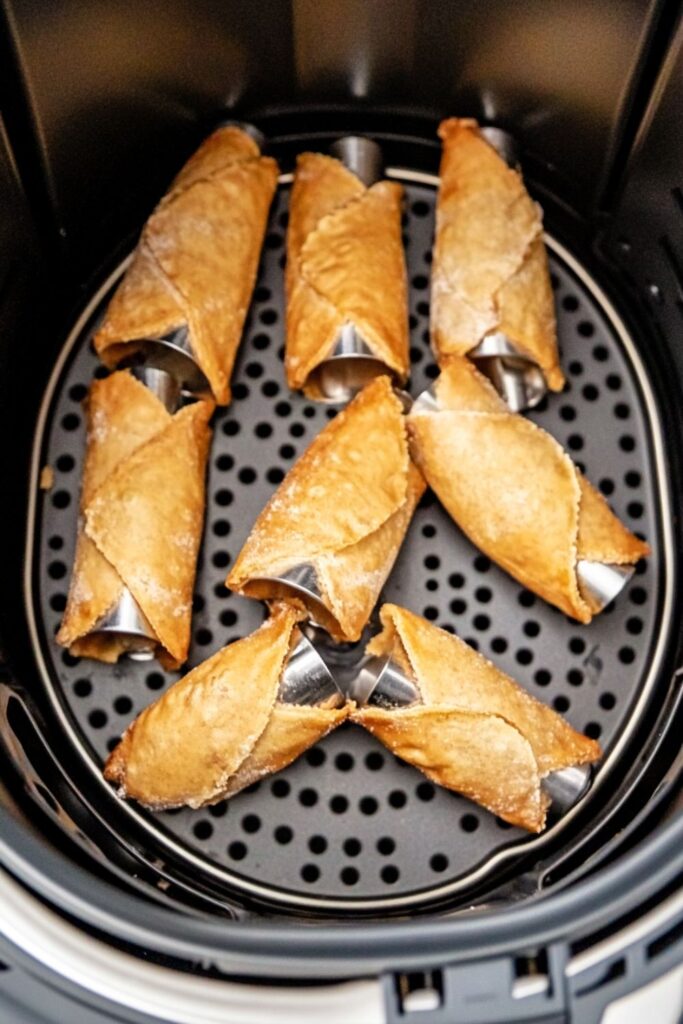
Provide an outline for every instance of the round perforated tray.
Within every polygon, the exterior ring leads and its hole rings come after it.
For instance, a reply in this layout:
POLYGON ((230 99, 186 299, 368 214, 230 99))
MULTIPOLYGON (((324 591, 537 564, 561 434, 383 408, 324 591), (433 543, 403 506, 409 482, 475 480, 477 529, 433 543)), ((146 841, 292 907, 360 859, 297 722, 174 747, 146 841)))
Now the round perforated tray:
MULTIPOLYGON (((581 271, 554 247, 550 252, 563 362, 569 380, 565 392, 546 401, 531 416, 561 441, 632 529, 648 538, 655 552, 618 600, 588 628, 578 625, 522 588, 474 549, 427 491, 383 595, 463 637, 608 750, 623 736, 652 665, 664 568, 657 518, 657 481, 651 454, 651 431, 638 383, 639 372, 581 271)), ((456 795, 437 789, 413 768, 403 765, 360 729, 350 726, 339 729, 286 771, 213 808, 152 816, 131 808, 157 832, 237 885, 254 886, 280 902, 307 901, 339 907, 339 899, 364 900, 364 906, 416 901, 418 892, 465 880, 505 848, 526 849, 533 840, 456 795)), ((232 407, 217 412, 210 460, 205 538, 197 577, 191 666, 256 627, 264 617, 261 605, 229 594, 222 583, 259 510, 293 463, 335 411, 289 392, 283 380, 283 263, 289 189, 282 186, 274 204, 255 297, 234 380, 232 407)), ((132 718, 177 678, 154 663, 123 662, 114 667, 71 657, 51 640, 64 607, 73 554, 85 433, 81 404, 94 373, 102 373, 88 342, 92 325, 106 303, 103 298, 77 343, 56 386, 43 443, 42 462, 55 470, 54 486, 39 502, 36 525, 39 592, 34 595, 37 622, 43 624, 48 681, 98 766, 132 718)), ((429 278, 435 192, 431 184, 406 185, 405 239, 410 281, 412 394, 418 393, 438 374, 428 346, 429 278)))

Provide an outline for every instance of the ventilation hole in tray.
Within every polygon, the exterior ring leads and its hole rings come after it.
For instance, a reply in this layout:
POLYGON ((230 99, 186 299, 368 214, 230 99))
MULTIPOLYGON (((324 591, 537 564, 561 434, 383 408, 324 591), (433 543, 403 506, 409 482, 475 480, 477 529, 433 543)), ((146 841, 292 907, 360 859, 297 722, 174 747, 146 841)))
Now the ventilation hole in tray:
POLYGON ((329 804, 330 810, 335 814, 345 814, 349 808, 349 802, 347 797, 342 794, 337 794, 330 799, 329 804))
POLYGON ((165 684, 165 678, 160 672, 152 672, 147 674, 146 679, 146 687, 154 691, 162 689, 165 684))
POLYGON ((67 600, 66 595, 61 593, 52 595, 50 599, 50 607, 56 612, 62 613, 66 606, 67 600))
POLYGON ((244 831, 249 834, 254 834, 260 830, 262 822, 259 816, 254 814, 246 814, 241 821, 241 826, 244 831))
POLYGON ((617 701, 615 695, 609 691, 605 691, 599 695, 599 704, 602 709, 606 711, 611 711, 616 705, 617 701))
POLYGON ((350 866, 345 866, 340 873, 340 878, 344 885, 348 886, 352 886, 357 884, 360 878, 360 874, 357 868, 350 866))
POLYGON ((308 863, 301 868, 301 876, 304 881, 310 884, 315 883, 320 877, 320 869, 316 864, 308 863))
POLYGON ((244 383, 237 383, 232 386, 232 400, 243 401, 250 397, 250 389, 248 385, 244 383))
POLYGON ((552 675, 550 671, 544 668, 539 668, 534 675, 534 680, 537 685, 544 687, 549 685, 552 680, 552 675))
POLYGON ((582 436, 578 434, 574 433, 569 435, 567 439, 567 444, 568 448, 572 451, 579 451, 583 449, 584 445, 584 440, 582 436))
POLYGON ((111 753, 115 750, 119 743, 121 738, 120 736, 112 736, 107 740, 106 747, 108 753, 111 753))
POLYGON ((614 493, 615 487, 614 481, 609 478, 602 478, 598 483, 598 487, 602 494, 608 497, 614 493))
POLYGON ((227 419, 222 426, 222 430, 225 435, 229 437, 234 437, 238 435, 241 429, 238 421, 234 419, 227 419))
POLYGON ((48 564, 48 574, 52 580, 59 580, 64 578, 67 573, 67 566, 62 562, 56 560, 48 564))
POLYGON ((276 842, 280 845, 288 845, 293 840, 294 834, 292 828, 286 825, 280 825, 275 829, 273 834, 276 842))
POLYGON ((574 295, 568 295, 563 298, 561 303, 564 310, 568 312, 575 312, 579 308, 579 304, 578 300, 574 295))
POLYGON ((391 807, 395 809, 401 809, 406 805, 408 797, 404 790, 396 789, 390 792, 388 798, 388 802, 391 807))
POLYGON ((630 502, 627 506, 627 514, 633 519, 639 519, 643 517, 644 510, 642 503, 638 502, 630 502))
POLYGON ((381 868, 380 873, 380 877, 385 884, 392 885, 398 881, 400 877, 400 870, 394 865, 389 864, 381 868))
POLYGON ((61 550, 64 545, 64 541, 62 537, 58 535, 53 535, 49 538, 48 545, 51 550, 61 550))
POLYGON ((101 709, 93 709, 88 716, 88 722, 92 728, 98 730, 107 725, 108 719, 107 713, 101 709))
POLYGON ((228 813, 228 803, 224 800, 207 808, 209 815, 214 818, 222 818, 228 813))
POLYGON ((227 851, 230 858, 235 861, 241 861, 247 856, 248 848, 242 841, 234 841, 229 844, 227 851))
POLYGON ((360 855, 362 851, 362 844, 356 837, 350 837, 343 842, 342 849, 345 854, 350 857, 355 857, 360 855))
POLYGON ((593 358, 598 362, 604 362, 608 360, 609 356, 609 352, 607 348, 603 345, 595 345, 592 351, 593 358))
POLYGON ((80 698, 87 698, 92 692, 92 682, 88 679, 82 678, 76 680, 73 686, 74 693, 80 698))
POLYGON ((519 665, 527 666, 532 663, 534 659, 534 654, 532 650, 528 648, 519 648, 515 654, 515 659, 519 665))
POLYGON ((379 802, 374 796, 363 796, 359 802, 359 809, 362 814, 366 816, 373 816, 379 811, 379 802))
POLYGON ((212 837, 214 829, 212 824, 207 819, 202 819, 193 824, 193 833, 196 839, 200 841, 206 841, 212 837))
POLYGON ((620 662, 625 665, 631 664, 635 661, 636 654, 635 650, 628 646, 622 646, 618 652, 618 657, 620 662))
POLYGON ((566 713, 570 707, 570 702, 568 698, 563 695, 558 695, 553 699, 552 704, 554 710, 561 714, 566 713))
POLYGON ((449 859, 444 853, 434 853, 430 859, 429 864, 432 871, 436 873, 443 873, 449 866, 449 859))
POLYGON ((225 520, 218 520, 213 523, 212 530, 213 534, 218 537, 225 537, 229 535, 231 531, 231 525, 229 521, 225 520))
POLYGON ((479 819, 473 814, 464 814, 460 820, 460 826, 463 831, 467 833, 474 833, 479 827, 479 819))
POLYGON ((61 424, 64 430, 71 432, 75 431, 81 426, 81 417, 75 413, 68 413, 61 419, 61 424))
POLYGON ((504 654, 508 647, 508 642, 504 637, 496 636, 491 641, 491 647, 492 651, 496 654, 504 654))
POLYGON ((114 711, 119 715, 128 715, 133 710, 133 703, 131 698, 125 695, 121 695, 114 700, 113 705, 114 711))
POLYGON ((423 608, 423 616, 429 621, 436 622, 439 617, 439 609, 435 606, 429 605, 423 608))
POLYGON ((273 781, 270 788, 272 795, 280 799, 285 798, 290 795, 291 788, 290 783, 285 779, 280 778, 273 781))
POLYGON ((467 603, 464 599, 460 598, 456 598, 450 602, 449 607, 451 611, 454 615, 462 615, 466 612, 467 608, 467 603))
POLYGON ((647 599, 647 591, 642 587, 632 587, 629 592, 629 598, 631 602, 637 605, 642 605, 646 603, 647 599))
POLYGON ((644 624, 642 619, 636 616, 630 616, 626 622, 626 628, 628 633, 635 636, 642 633, 644 624))
POLYGON ((336 769, 343 772, 347 772, 353 769, 355 762, 353 755, 349 752, 343 751, 338 754, 335 758, 334 763, 336 769))
POLYGON ((384 755, 377 751, 370 751, 365 758, 365 766, 371 771, 378 771, 384 767, 385 761, 384 755))
POLYGON ((328 845, 327 839, 321 835, 317 834, 310 837, 308 841, 308 847, 311 852, 316 855, 323 855, 327 849, 328 845))
POLYGON ((584 399, 589 402, 595 402, 599 397, 600 393, 598 387, 593 384, 586 384, 582 389, 582 394, 584 399))
POLYGON ((583 731, 585 735, 594 740, 598 740, 602 733, 602 728, 600 724, 592 721, 586 724, 583 731))
POLYGON ((312 807, 316 805, 318 801, 318 795, 317 791, 309 787, 306 787, 300 791, 298 799, 300 804, 304 807, 312 807))

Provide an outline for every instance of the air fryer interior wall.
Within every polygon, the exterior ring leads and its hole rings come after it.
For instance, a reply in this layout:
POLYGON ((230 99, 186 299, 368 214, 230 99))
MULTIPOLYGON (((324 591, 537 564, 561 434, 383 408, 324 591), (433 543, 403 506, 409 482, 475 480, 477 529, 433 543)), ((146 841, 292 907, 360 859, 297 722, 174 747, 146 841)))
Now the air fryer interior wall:
MULTIPOLYGON (((2 302, 1 369, 4 479, 13 482, 4 545, 3 647, 20 697, 4 690, 10 752, 4 801, 13 816, 35 824, 43 842, 121 888, 164 905, 229 916, 292 911, 265 897, 246 899, 169 854, 165 863, 151 863, 148 833, 122 808, 99 809, 97 791, 44 696, 23 608, 22 564, 32 437, 48 379, 76 317, 128 251, 145 216, 179 165, 223 112, 257 122, 287 172, 301 146, 325 145, 341 131, 366 132, 383 142, 387 165, 434 175, 438 165, 438 117, 453 111, 502 126, 518 137, 529 187, 545 207, 547 227, 611 299, 634 341, 654 390, 655 414, 665 422, 668 478, 655 487, 652 431, 644 426, 650 396, 629 368, 603 370, 601 357, 589 357, 608 406, 614 453, 604 471, 597 467, 606 430, 575 376, 577 400, 570 403, 593 424, 576 432, 567 420, 562 429, 595 446, 595 480, 619 478, 617 500, 640 503, 655 525, 667 490, 678 509, 681 439, 680 269, 683 233, 679 185, 671 176, 681 163, 681 138, 667 126, 676 106, 677 42, 661 62, 675 20, 671 4, 661 3, 609 3, 360 3, 272 2, 258 12, 241 3, 78 4, 73 0, 42 8, 17 0, 5 3, 6 30, 3 45, 10 97, 0 155, 0 203, 13 214, 1 219, 0 243, 7 272, 2 302), (618 440, 634 436, 640 462, 632 466, 618 440), (629 396, 609 392, 608 373, 619 376, 629 396), (640 473, 642 493, 628 494, 627 473, 640 473), (619 427, 618 404, 628 408, 629 429, 619 427)), ((551 841, 544 853, 556 867, 541 880, 548 893, 573 885, 630 846, 638 850, 675 793, 675 775, 652 796, 670 766, 675 745, 673 670, 679 661, 680 631, 671 628, 657 657, 656 697, 639 714, 627 760, 587 813, 578 814, 570 843, 551 841)), ((681 542, 676 533, 668 566, 659 559, 649 567, 646 607, 629 615, 627 594, 600 626, 629 682, 624 688, 624 716, 635 706, 637 685, 652 657, 681 542), (611 624, 638 616, 642 627, 631 644, 610 636, 611 624), (618 660, 625 645, 635 650, 635 662, 618 660)), ((269 337, 267 354, 243 349, 237 381, 250 388, 282 375, 277 356, 281 327, 258 320, 273 304, 257 295, 250 332, 269 337)), ((517 919, 523 932, 523 899, 539 886, 529 858, 469 895, 495 909, 520 900, 517 919)), ((618 339, 591 300, 559 259, 560 298, 577 297, 583 321, 608 337, 608 361, 621 358, 618 339)), ((56 432, 95 366, 85 348, 66 368, 51 421, 56 432)), ((326 805, 341 789, 333 758, 366 741, 328 740, 326 764, 294 767, 295 788, 304 789, 306 771, 326 775, 326 805)), ((424 288, 413 283, 414 345, 423 354, 414 371, 415 385, 429 366, 423 334, 427 326, 424 288)), ((284 208, 276 209, 264 264, 271 292, 277 287, 284 208)), ((76 713, 99 755, 110 737, 92 725, 87 697, 76 713)), ((33 578, 51 630, 58 586, 33 578)), ((56 670, 76 709, 80 667, 62 663, 56 670)), ((51 505, 40 534, 40 544, 71 530, 53 525, 67 511, 51 505)), ((211 646, 249 628, 248 613, 213 637, 211 646)), ((292 440, 282 434, 266 468, 285 469, 290 456, 278 451, 292 440)), ((410 274, 424 278, 427 241, 421 236, 410 274)), ((249 414, 245 396, 219 421, 222 427, 249 414)), ((448 572, 427 567, 411 588, 433 578, 446 589, 448 572)), ((424 200, 416 183, 409 229, 425 233, 414 204, 424 200)), ((222 545, 208 525, 205 560, 210 561, 222 545)), ((77 486, 59 481, 58 490, 69 494, 72 515, 77 486)), ((285 857, 283 845, 260 850, 261 858, 285 857)), ((346 838, 331 810, 330 825, 339 844, 346 838)), ((199 612, 194 628, 207 629, 210 611, 199 612)), ((560 427, 562 397, 548 413, 560 427)), ((601 692, 586 689, 578 699, 595 702, 601 692)), ((421 598, 404 600, 419 611, 430 602, 421 598)), ((569 322, 577 313, 569 304, 559 315, 569 322)), ((185 816, 186 838, 199 822, 185 816)), ((481 584, 472 570, 470 599, 481 584)), ((65 433, 52 435, 55 455, 65 433)), ((423 536, 423 559, 434 554, 423 536)), ((416 528, 429 524, 426 508, 416 528)), ((95 686, 107 685, 99 669, 95 686)), ((315 855, 297 860, 297 871, 315 855)), ((678 623, 674 604, 666 612, 678 623)))

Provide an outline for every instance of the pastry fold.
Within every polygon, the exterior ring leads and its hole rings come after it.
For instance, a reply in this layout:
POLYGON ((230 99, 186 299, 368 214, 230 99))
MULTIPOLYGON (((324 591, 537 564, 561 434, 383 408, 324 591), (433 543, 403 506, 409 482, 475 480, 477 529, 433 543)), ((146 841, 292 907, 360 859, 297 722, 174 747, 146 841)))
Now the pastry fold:
POLYGON ((283 596, 279 588, 263 579, 280 576, 297 565, 308 564, 314 571, 322 605, 307 605, 309 611, 337 640, 356 641, 361 635, 397 555, 425 485, 421 475, 410 461, 402 406, 385 375, 374 379, 316 438, 287 475, 258 518, 226 581, 231 590, 267 601, 283 596))
POLYGON ((383 361, 403 382, 409 371, 406 269, 401 234, 402 187, 396 182, 381 181, 368 188, 338 160, 321 154, 303 153, 298 158, 291 198, 287 242, 286 286, 287 298, 287 330, 285 364, 289 388, 302 390, 312 398, 321 397, 309 377, 314 369, 330 355, 344 323, 352 323, 375 357, 383 361))
POLYGON ((596 761, 602 754, 598 743, 576 732, 558 714, 540 702, 464 642, 401 607, 388 604, 381 609, 382 632, 372 639, 367 649, 369 654, 391 656, 420 692, 420 703, 390 710, 369 706, 356 709, 351 716, 398 756, 414 765, 437 784, 461 793, 512 824, 537 832, 544 827, 549 799, 542 787, 542 779, 551 772, 596 761))
POLYGON ((188 805, 195 808, 232 796, 261 777, 281 770, 349 716, 349 706, 336 709, 315 706, 285 705, 278 701, 279 678, 297 639, 297 611, 280 605, 261 627, 250 635, 223 648, 176 683, 130 725, 105 764, 105 778, 118 784, 120 793, 156 810, 188 805))
POLYGON ((529 198, 519 172, 510 168, 481 134, 476 120, 451 118, 440 123, 439 134, 443 142, 433 258, 431 301, 431 330, 433 350, 440 365, 452 354, 465 355, 478 346, 487 335, 501 332, 515 347, 540 367, 550 390, 561 391, 565 380, 559 365, 553 295, 543 239, 540 208, 529 198))
POLYGON ((257 144, 237 127, 223 127, 209 137, 180 172, 146 224, 131 263, 108 308, 105 318, 95 337, 96 351, 110 368, 134 352, 140 339, 159 339, 180 328, 186 328, 193 357, 205 375, 219 405, 230 400, 230 377, 255 282, 269 208, 277 183, 278 167, 273 159, 261 156, 257 144))
POLYGON ((156 633, 158 659, 171 669, 186 661, 190 639, 192 595, 205 506, 205 469, 211 433, 208 423, 214 403, 201 401, 188 405, 171 416, 157 397, 127 371, 120 371, 93 383, 87 401, 88 435, 82 485, 76 554, 66 609, 56 640, 74 654, 113 663, 129 648, 125 640, 87 634, 118 602, 127 587, 156 633))
POLYGON ((629 567, 651 552, 649 546, 628 530, 610 509, 606 501, 583 476, 556 440, 533 422, 510 412, 488 381, 464 358, 452 356, 434 386, 438 409, 428 409, 417 402, 407 419, 412 455, 426 479, 452 517, 472 542, 525 586, 578 621, 588 623, 600 608, 586 588, 582 589, 577 569, 579 560, 629 567))

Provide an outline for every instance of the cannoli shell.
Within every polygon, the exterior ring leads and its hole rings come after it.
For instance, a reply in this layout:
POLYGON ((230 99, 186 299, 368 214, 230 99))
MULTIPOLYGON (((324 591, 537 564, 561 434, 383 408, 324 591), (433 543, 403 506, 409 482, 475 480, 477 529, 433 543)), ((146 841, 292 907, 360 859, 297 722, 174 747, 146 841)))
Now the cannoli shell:
POLYGON ((600 744, 576 732, 559 715, 534 698, 498 668, 459 639, 405 609, 385 604, 380 612, 384 630, 367 645, 369 654, 389 655, 418 686, 422 703, 387 711, 369 706, 354 711, 353 719, 370 730, 398 756, 414 764, 440 785, 459 791, 512 823, 536 832, 543 828, 548 800, 541 787, 541 779, 550 772, 595 761, 601 756, 600 744))
POLYGON ((57 640, 74 654, 114 662, 126 648, 125 641, 87 635, 120 598, 124 586, 128 588, 155 631, 159 644, 157 653, 164 664, 175 668, 186 659, 189 645, 192 593, 204 511, 204 480, 210 433, 208 425, 213 403, 197 401, 171 416, 154 394, 124 370, 101 381, 93 382, 88 401, 88 441, 83 480, 76 557, 67 605, 57 640))
POLYGON ((475 120, 451 118, 442 122, 438 130, 443 143, 433 260, 431 311, 432 343, 439 365, 452 354, 466 355, 490 333, 502 332, 521 352, 539 365, 551 390, 559 391, 565 383, 558 358, 554 303, 542 233, 541 210, 528 196, 519 171, 509 168, 482 135, 475 120))
POLYGON ((113 367, 133 352, 139 339, 160 338, 180 327, 187 326, 192 353, 209 382, 217 402, 225 405, 230 399, 230 377, 255 281, 261 248, 278 173, 276 161, 260 155, 257 145, 247 134, 232 126, 215 131, 185 166, 148 221, 124 279, 114 295, 95 340, 96 350, 106 364, 113 367))
POLYGON ((220 650, 174 685, 132 723, 105 765, 105 778, 118 784, 120 793, 156 810, 185 805, 196 808, 228 797, 266 774, 283 768, 344 719, 347 711, 278 704, 277 697, 281 672, 296 639, 295 627, 299 613, 280 605, 275 612, 256 632, 220 650))
POLYGON ((603 498, 582 475, 556 440, 534 423, 510 412, 486 379, 465 358, 451 357, 434 388, 439 410, 417 410, 407 417, 412 455, 426 479, 457 524, 480 549, 531 590, 579 621, 588 623, 597 610, 581 592, 576 568, 579 559, 624 565, 633 564, 651 552, 648 545, 633 535, 616 517, 603 498))
POLYGON ((374 355, 404 381, 409 372, 406 270, 401 235, 402 186, 384 180, 368 188, 338 160, 320 154, 304 153, 298 159, 290 207, 286 279, 287 293, 287 337, 285 361, 288 384, 293 389, 302 389, 312 397, 319 397, 309 376, 330 354, 344 323, 352 322, 374 355))
POLYGON ((230 588, 247 595, 266 599, 275 595, 256 580, 278 575, 303 562, 315 567, 323 602, 330 614, 324 625, 339 640, 358 640, 397 555, 415 507, 424 489, 424 481, 410 461, 401 404, 394 394, 387 376, 374 379, 318 436, 288 474, 256 522, 226 582, 230 588))

